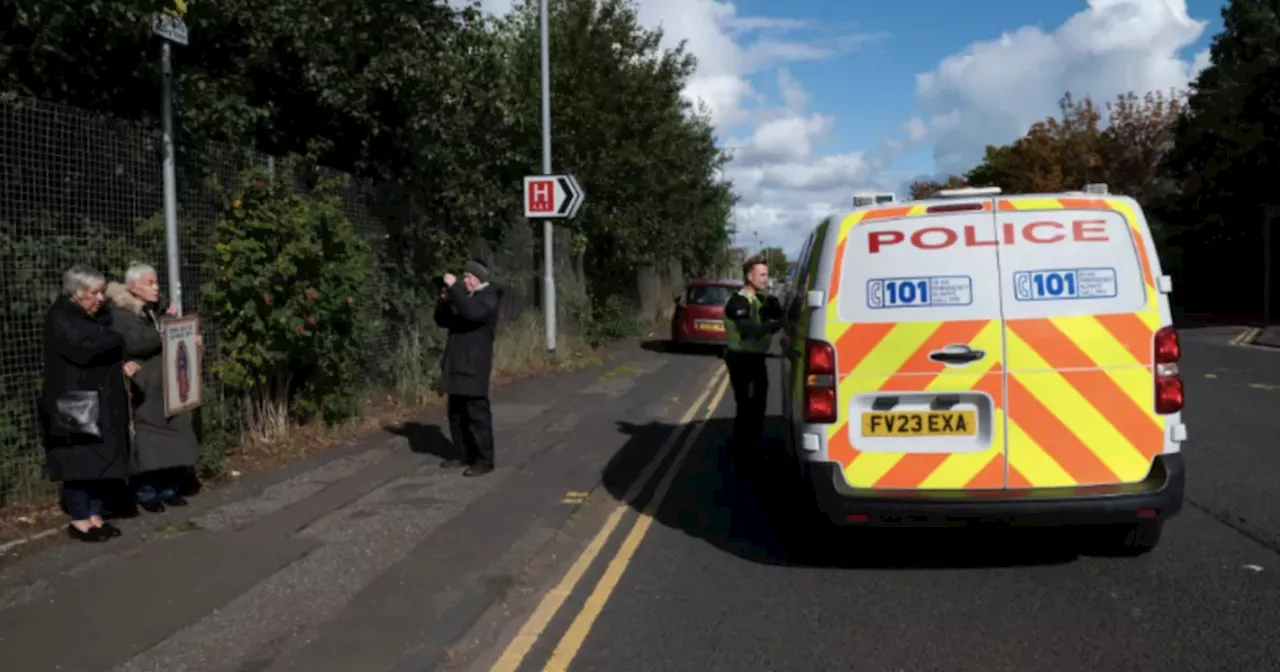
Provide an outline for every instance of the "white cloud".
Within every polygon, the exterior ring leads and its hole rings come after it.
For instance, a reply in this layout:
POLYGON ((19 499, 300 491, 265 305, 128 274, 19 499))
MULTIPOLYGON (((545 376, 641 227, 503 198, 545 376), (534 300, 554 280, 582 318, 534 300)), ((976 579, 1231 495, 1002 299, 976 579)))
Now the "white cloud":
POLYGON ((911 144, 917 144, 923 141, 927 136, 929 131, 929 127, 921 117, 914 117, 907 122, 903 124, 903 128, 907 135, 907 142, 911 144))
MULTIPOLYGON (((930 119, 931 132, 936 136, 934 156, 939 173, 963 172, 981 160, 985 144, 1004 144, 1025 133, 1031 124, 1057 112, 1057 102, 1068 90, 1078 98, 1087 95, 1101 103, 1131 90, 1138 93, 1184 87, 1208 62, 1207 50, 1187 61, 1179 54, 1200 37, 1207 22, 1189 17, 1185 0, 1089 0, 1087 7, 1050 32, 1029 26, 969 46, 964 51, 945 58, 934 70, 917 76, 917 103, 930 119)), ((914 137, 918 126, 907 132, 914 137)))
MULTIPOLYGON (((887 37, 877 33, 854 33, 831 37, 840 29, 786 16, 741 16, 733 2, 714 0, 637 0, 641 23, 663 29, 665 48, 684 42, 699 64, 684 94, 706 105, 736 159, 725 169, 741 199, 735 218, 742 244, 779 244, 792 253, 801 244, 802 234, 822 217, 846 209, 853 190, 882 189, 901 193, 913 175, 892 169, 891 161, 910 147, 933 141, 936 166, 940 172, 961 172, 978 162, 986 144, 1006 143, 1024 133, 1030 124, 1056 112, 1058 100, 1065 91, 1103 101, 1130 90, 1140 92, 1182 87, 1209 62, 1207 50, 1185 59, 1180 54, 1200 37, 1207 23, 1189 18, 1185 0, 1089 0, 1081 11, 1056 28, 1023 27, 977 43, 941 61, 935 69, 916 77, 917 115, 902 124, 900 137, 884 138, 874 150, 826 155, 822 148, 833 138, 834 117, 809 108, 809 96, 787 65, 830 58, 887 37), (756 88, 776 78, 776 100, 756 88)), ((485 10, 500 13, 509 10, 514 0, 479 0, 485 10)))

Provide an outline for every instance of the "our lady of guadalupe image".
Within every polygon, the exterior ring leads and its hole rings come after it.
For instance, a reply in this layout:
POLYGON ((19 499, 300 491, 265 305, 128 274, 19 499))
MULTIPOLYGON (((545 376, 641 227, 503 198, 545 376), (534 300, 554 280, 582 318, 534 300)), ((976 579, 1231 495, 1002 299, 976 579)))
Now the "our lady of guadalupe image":
POLYGON ((176 375, 178 386, 178 394, 180 403, 186 404, 190 391, 190 365, 188 352, 185 341, 179 341, 177 345, 175 356, 176 375))

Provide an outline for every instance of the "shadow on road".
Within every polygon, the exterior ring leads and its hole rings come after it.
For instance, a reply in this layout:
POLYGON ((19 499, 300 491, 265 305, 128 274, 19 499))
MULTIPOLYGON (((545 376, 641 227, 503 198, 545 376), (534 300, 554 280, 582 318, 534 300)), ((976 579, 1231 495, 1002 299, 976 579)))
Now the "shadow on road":
POLYGON ((429 455, 445 459, 459 457, 450 440, 442 428, 434 424, 427 424, 412 421, 383 428, 389 433, 406 438, 408 442, 410 450, 415 453, 429 455))
POLYGON ((722 349, 720 346, 687 344, 680 344, 667 340, 655 340, 642 340, 641 347, 645 350, 656 353, 695 356, 710 356, 719 357, 722 349))
POLYGON ((1180 330, 1190 330, 1232 327, 1261 326, 1263 322, 1263 316, 1255 314, 1231 314, 1183 313, 1175 310, 1173 318, 1174 326, 1180 330))
MULTIPOLYGON (((1067 532, 1046 528, 984 526, 938 529, 857 529, 820 525, 805 525, 803 499, 785 464, 763 469, 759 475, 743 476, 731 467, 724 448, 731 433, 731 419, 716 418, 701 424, 700 434, 656 513, 656 521, 746 560, 769 565, 861 569, 983 568, 1059 564, 1074 561, 1079 555, 1067 532)), ((646 464, 657 457, 657 452, 675 426, 661 423, 637 424, 619 422, 619 431, 632 437, 606 468, 602 483, 615 498, 623 500, 646 464)), ((628 504, 642 512, 652 496, 656 477, 628 504)), ((768 436, 779 436, 779 418, 769 418, 768 436)))

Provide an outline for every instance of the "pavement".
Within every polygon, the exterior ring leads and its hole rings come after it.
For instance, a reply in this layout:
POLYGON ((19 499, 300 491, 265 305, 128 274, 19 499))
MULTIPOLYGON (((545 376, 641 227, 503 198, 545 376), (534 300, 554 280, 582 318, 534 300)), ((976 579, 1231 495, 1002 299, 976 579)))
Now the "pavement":
MULTIPOLYGON (((1236 343, 1241 328, 1210 327, 1181 330, 1187 391, 1188 502, 1182 513, 1166 526, 1163 543, 1149 555, 1128 559, 1085 556, 1065 531, 1044 529, 844 530, 800 548, 753 482, 730 473, 720 450, 730 431, 733 402, 723 399, 700 412, 656 486, 634 500, 618 492, 582 514, 577 552, 547 571, 542 583, 509 593, 462 640, 470 652, 439 668, 451 672, 559 670, 626 672, 744 670, 861 670, 881 672, 1216 670, 1277 669, 1280 649, 1280 351, 1236 343), (620 498, 627 513, 610 528, 620 498)), ((778 399, 770 403, 770 432, 778 433, 778 399)), ((631 442, 625 450, 649 451, 644 442, 631 442)))
POLYGON ((1265 328, 1255 328, 1251 330, 1243 336, 1242 341, 1248 343, 1271 347, 1280 347, 1280 327, 1267 327, 1265 328))
MULTIPOLYGON (((529 379, 500 388, 493 397, 498 470, 482 478, 465 478, 438 465, 450 451, 445 420, 437 415, 418 419, 347 446, 199 495, 188 508, 119 522, 126 535, 105 545, 61 542, 0 561, 0 669, 18 671, 368 672, 430 669, 449 656, 449 649, 486 610, 519 583, 540 554, 555 555, 559 536, 600 485, 602 476, 632 437, 619 422, 675 427, 693 398, 722 366, 716 358, 676 359, 656 347, 635 345, 618 348, 597 365, 572 372, 529 379)), ((635 474, 643 470, 644 454, 636 454, 635 474)), ((662 435, 646 435, 660 445, 662 435)))
MULTIPOLYGON (((1215 670, 1275 669, 1280 656, 1280 381, 1280 351, 1239 342, 1239 328, 1214 326, 1183 329, 1189 501, 1152 554, 1130 559, 1087 557, 1062 530, 1029 529, 845 530, 800 546, 753 481, 730 472, 722 454, 734 409, 719 360, 701 353, 665 353, 654 347, 624 349, 599 367, 504 388, 494 399, 501 443, 499 478, 474 480, 438 471, 439 420, 426 419, 399 437, 386 437, 209 495, 205 507, 165 526, 147 518, 109 548, 64 543, 0 571, 0 645, 6 670, 376 671, 597 670, 616 672, 839 669, 884 672, 1215 670), (143 524, 166 530, 142 535, 143 524)), ((769 406, 768 433, 779 434, 777 398, 769 406)))

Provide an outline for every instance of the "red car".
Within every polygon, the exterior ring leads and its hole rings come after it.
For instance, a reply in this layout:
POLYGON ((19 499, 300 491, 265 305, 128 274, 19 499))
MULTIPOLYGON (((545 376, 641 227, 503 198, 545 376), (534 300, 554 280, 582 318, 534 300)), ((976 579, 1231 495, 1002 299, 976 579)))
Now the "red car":
POLYGON ((729 298, 743 286, 740 281, 721 281, 697 280, 689 283, 683 293, 675 297, 676 306, 672 321, 671 340, 674 345, 703 345, 724 346, 726 342, 724 322, 724 307, 729 298))

